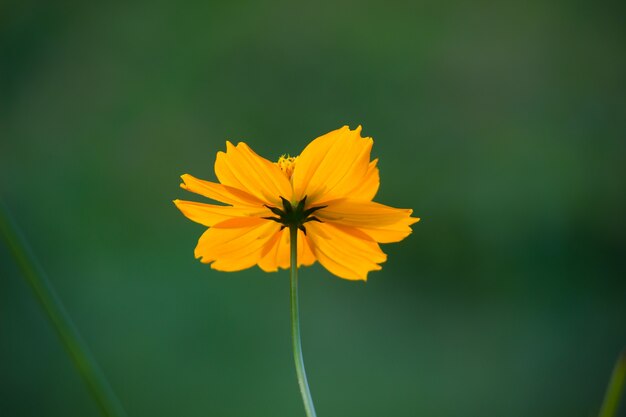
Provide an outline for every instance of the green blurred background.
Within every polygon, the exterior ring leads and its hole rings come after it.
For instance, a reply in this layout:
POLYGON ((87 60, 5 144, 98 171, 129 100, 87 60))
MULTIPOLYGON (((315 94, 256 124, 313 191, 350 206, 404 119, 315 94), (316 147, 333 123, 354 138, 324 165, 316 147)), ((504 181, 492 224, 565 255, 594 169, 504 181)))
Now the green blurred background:
MULTIPOLYGON (((130 416, 304 416, 290 350, 288 273, 264 274, 257 268, 239 273, 219 273, 194 260, 193 249, 203 227, 186 220, 170 202, 175 198, 196 198, 178 188, 181 173, 214 180, 213 161, 226 140, 245 140, 260 154, 274 160, 283 153, 297 154, 312 138, 343 125, 364 125, 364 133, 375 138, 373 155, 380 158, 382 182, 378 202, 412 208, 423 219, 403 243, 383 246, 390 260, 364 284, 340 280, 318 266, 301 271, 301 302, 304 352, 311 387, 320 417, 415 416, 591 416, 598 408, 616 356, 626 344, 626 35, 624 2, 381 2, 301 3, 285 1, 269 2, 180 3, 157 1, 109 3, 5 1, 0 4, 0 191, 130 416)), ((0 416, 99 416, 98 411, 4 245, 0 249, 0 416)))

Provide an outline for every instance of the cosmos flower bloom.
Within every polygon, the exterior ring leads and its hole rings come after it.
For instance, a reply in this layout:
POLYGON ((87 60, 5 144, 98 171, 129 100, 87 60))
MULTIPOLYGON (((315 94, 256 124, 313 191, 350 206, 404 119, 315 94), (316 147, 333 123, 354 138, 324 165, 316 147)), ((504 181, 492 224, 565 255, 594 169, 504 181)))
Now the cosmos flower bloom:
POLYGON ((223 271, 239 271, 256 265, 268 272, 290 267, 290 227, 298 227, 297 266, 310 265, 318 261, 330 272, 342 278, 353 280, 366 280, 368 272, 379 270, 386 257, 378 243, 398 242, 411 233, 410 225, 420 220, 411 216, 412 210, 395 208, 372 201, 379 187, 379 172, 376 159, 370 162, 370 155, 373 139, 360 137, 361 126, 354 131, 345 126, 315 139, 296 157, 283 156, 275 163, 259 156, 242 141, 236 145, 226 141, 226 152, 218 152, 214 167, 219 183, 204 181, 187 174, 182 176, 181 188, 224 204, 220 205, 178 200, 173 201, 183 214, 193 221, 209 227, 201 236, 195 249, 195 256, 215 269, 223 271))

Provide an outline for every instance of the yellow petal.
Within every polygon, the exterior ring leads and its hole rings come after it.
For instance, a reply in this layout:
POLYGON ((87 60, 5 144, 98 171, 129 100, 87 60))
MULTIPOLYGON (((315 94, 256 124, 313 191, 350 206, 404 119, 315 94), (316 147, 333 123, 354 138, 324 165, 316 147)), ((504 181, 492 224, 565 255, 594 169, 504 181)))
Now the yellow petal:
POLYGON ((179 210, 188 218, 193 221, 207 226, 211 226, 234 217, 259 216, 266 216, 269 211, 265 208, 243 207, 221 206, 181 200, 176 199, 174 203, 179 210))
MULTIPOLYGON (((294 190, 294 200, 300 200, 306 195, 310 203, 321 199, 342 198, 361 185, 368 172, 370 161, 370 154, 373 142, 371 138, 362 138, 360 134, 361 130, 360 126, 352 132, 346 125, 340 129, 328 133, 312 141, 299 156, 293 172, 292 178, 294 190)), ((371 185, 367 190, 371 192, 371 185)))
POLYGON ((215 173, 221 183, 225 185, 243 190, 257 198, 275 205, 281 206, 280 196, 290 200, 292 195, 291 186, 287 178, 277 165, 256 154, 244 143, 239 143, 236 147, 231 143, 227 141, 227 152, 218 152, 215 164, 215 173))
POLYGON ((409 217, 398 222, 391 224, 383 225, 375 227, 362 227, 358 229, 364 232, 375 240, 380 243, 388 243, 399 242, 413 232, 410 225, 420 220, 416 218, 409 217))
POLYGON ((347 195, 354 199, 367 200, 372 200, 375 196, 378 190, 380 184, 379 171, 377 166, 378 158, 369 163, 368 169, 365 175, 361 180, 361 183, 351 191, 347 195))
MULTIPOLYGON (((275 235, 266 245, 263 251, 263 255, 259 263, 259 267, 266 272, 274 272, 281 268, 285 269, 289 268, 291 264, 290 259, 290 234, 287 227, 275 235)), ((298 266, 309 266, 315 262, 315 257, 311 250, 310 246, 306 237, 300 229, 298 232, 298 266)))
POLYGON ((314 213, 320 220, 349 226, 358 228, 380 243, 386 243, 397 242, 403 239, 412 232, 411 225, 419 221, 419 218, 410 217, 413 211, 409 209, 399 209, 374 202, 349 199, 340 199, 323 203, 329 206, 314 213))
POLYGON ((265 272, 276 272, 280 266, 280 268, 288 268, 288 258, 287 260, 287 266, 281 263, 281 261, 278 257, 278 249, 281 243, 282 238, 284 229, 281 231, 276 232, 272 238, 267 242, 262 250, 261 256, 258 262, 258 266, 265 272))
POLYGON ((226 271, 234 271, 248 268, 256 264, 260 258, 263 247, 281 226, 273 221, 264 221, 253 225, 239 228, 227 227, 219 227, 219 223, 214 227, 208 229, 200 238, 195 250, 195 258, 201 258, 202 263, 212 263, 211 268, 226 271))
POLYGON ((298 235, 298 266, 310 266, 317 260, 312 250, 311 245, 307 236, 305 236, 303 232, 299 230, 298 235))
POLYGON ((307 226, 307 236, 312 245, 313 252, 322 265, 332 273, 342 278, 353 280, 366 280, 368 272, 382 269, 378 264, 386 261, 386 256, 374 240, 358 229, 329 223, 323 223, 309 222, 307 226))
POLYGON ((187 174, 180 176, 184 182, 179 186, 186 190, 206 197, 210 199, 232 205, 246 205, 261 206, 265 203, 256 197, 242 190, 222 184, 201 180, 187 174))
POLYGON ((382 225, 394 224, 405 220, 409 225, 416 222, 420 219, 411 218, 412 210, 395 208, 371 201, 356 200, 349 198, 343 198, 320 203, 328 206, 315 212, 315 216, 320 219, 357 227, 378 227, 382 225))

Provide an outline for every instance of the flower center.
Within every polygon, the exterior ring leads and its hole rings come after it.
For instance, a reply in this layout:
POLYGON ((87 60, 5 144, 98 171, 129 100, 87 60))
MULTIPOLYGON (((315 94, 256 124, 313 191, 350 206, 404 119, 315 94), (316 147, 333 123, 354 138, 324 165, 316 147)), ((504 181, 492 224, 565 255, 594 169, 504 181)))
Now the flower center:
POLYGON ((281 198, 283 205, 283 209, 278 208, 266 205, 267 208, 278 217, 262 217, 265 219, 275 221, 282 225, 281 230, 286 227, 301 229, 306 236, 306 229, 304 224, 311 221, 322 222, 318 218, 311 215, 316 211, 328 206, 323 206, 311 207, 305 210, 306 196, 295 206, 291 204, 288 200, 281 196, 281 198))
POLYGON ((276 163, 284 174, 290 179, 292 175, 295 168, 297 157, 292 157, 287 154, 281 155, 276 163))

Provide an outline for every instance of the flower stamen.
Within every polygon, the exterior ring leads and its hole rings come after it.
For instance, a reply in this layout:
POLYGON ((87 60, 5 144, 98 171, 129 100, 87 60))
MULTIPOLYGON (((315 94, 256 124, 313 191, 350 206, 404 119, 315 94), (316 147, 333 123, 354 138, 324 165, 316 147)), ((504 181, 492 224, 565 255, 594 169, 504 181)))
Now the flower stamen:
POLYGON ((283 154, 285 155, 280 156, 276 163, 284 174, 290 179, 292 175, 295 168, 297 157, 292 157, 287 154, 283 154))

